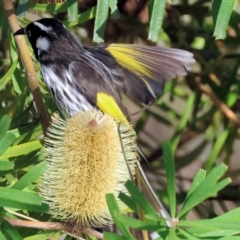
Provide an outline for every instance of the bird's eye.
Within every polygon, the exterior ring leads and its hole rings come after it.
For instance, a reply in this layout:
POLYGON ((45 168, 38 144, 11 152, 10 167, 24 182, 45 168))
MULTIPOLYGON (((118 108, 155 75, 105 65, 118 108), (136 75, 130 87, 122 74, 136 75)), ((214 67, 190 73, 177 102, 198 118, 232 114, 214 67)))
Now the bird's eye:
POLYGON ((27 36, 30 37, 31 37, 31 31, 29 29, 27 32, 27 36))

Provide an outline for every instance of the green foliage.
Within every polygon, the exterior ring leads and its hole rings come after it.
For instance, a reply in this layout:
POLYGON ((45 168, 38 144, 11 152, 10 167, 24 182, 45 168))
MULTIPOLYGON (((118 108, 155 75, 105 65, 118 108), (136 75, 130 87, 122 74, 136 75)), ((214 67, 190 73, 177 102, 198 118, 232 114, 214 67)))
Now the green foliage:
POLYGON ((67 8, 68 16, 68 20, 71 22, 75 22, 77 21, 78 9, 78 1, 76 0, 67 0, 67 4, 68 4, 67 8))
POLYGON ((174 218, 176 214, 176 200, 175 185, 176 187, 175 180, 175 170, 173 152, 172 154, 170 142, 164 142, 162 143, 163 151, 163 155, 164 165, 166 170, 167 188, 168 195, 169 199, 169 205, 170 211, 172 218, 174 218))
MULTIPOLYGON (((137 8, 128 12, 123 4, 117 5, 118 0, 100 0, 95 4, 84 5, 84 1, 70 0, 58 3, 39 3, 35 1, 17 0, 14 10, 22 27, 31 21, 33 15, 42 17, 45 12, 61 19, 68 29, 73 32, 83 43, 96 42, 117 42, 151 44, 147 39, 157 43, 188 50, 194 53, 197 63, 193 67, 193 72, 182 80, 173 80, 166 84, 163 97, 159 98, 156 105, 147 109, 135 118, 135 128, 139 138, 139 142, 148 157, 149 165, 143 164, 156 181, 152 181, 158 190, 157 194, 169 211, 172 218, 178 218, 179 222, 176 227, 168 227, 171 221, 159 215, 141 192, 130 181, 126 185, 130 195, 119 194, 119 198, 137 215, 140 207, 144 214, 144 220, 140 220, 121 214, 113 196, 107 195, 107 202, 115 223, 122 235, 108 232, 104 232, 105 239, 136 239, 131 229, 153 231, 161 235, 156 239, 239 239, 239 227, 240 215, 238 206, 239 194, 237 190, 240 170, 232 156, 235 152, 239 137, 239 125, 233 122, 232 116, 240 117, 239 103, 240 83, 239 71, 240 59, 238 52, 240 37, 239 25, 240 15, 235 9, 239 8, 239 2, 232 0, 201 0, 193 1, 181 0, 170 5, 166 1, 152 0, 141 8, 141 1, 136 0, 137 8), (198 82, 210 88, 212 94, 209 98, 198 86, 198 82), (223 109, 232 110, 229 114, 223 113, 223 109), (149 14, 149 23, 146 19, 146 8, 149 14), (161 143, 164 138, 170 138, 168 142, 161 143), (231 200, 231 208, 224 200, 231 200), (230 184, 230 176, 236 185, 230 184), (198 219, 192 221, 191 214, 198 219), (225 39, 216 42, 215 39, 225 39), (29 10, 33 14, 26 14, 29 10), (162 149, 164 167, 162 162, 162 149), (84 28, 85 34, 81 33, 84 28)), ((39 177, 46 168, 42 151, 43 133, 26 79, 26 73, 23 66, 1 2, 0 7, 0 208, 0 239, 23 239, 28 240, 47 239, 53 237, 59 238, 61 233, 12 226, 4 218, 21 219, 18 214, 26 219, 31 218, 40 221, 57 221, 47 214, 48 207, 38 195, 38 187, 39 177)), ((42 79, 39 65, 34 61, 44 102, 50 115, 58 109, 42 79)), ((28 45, 31 55, 33 50, 28 45)))
POLYGON ((213 0, 213 18, 215 25, 214 32, 213 36, 217 38, 215 39, 224 39, 226 36, 226 32, 231 14, 234 6, 235 0, 223 1, 213 0))
POLYGON ((159 35, 161 28, 164 16, 166 3, 167 2, 166 0, 162 1, 152 0, 149 5, 149 13, 151 17, 150 19, 150 23, 149 30, 148 39, 154 42, 157 42, 159 39, 159 35))
MULTIPOLYGON (((185 220, 189 211, 206 199, 217 194, 222 189, 231 182, 229 178, 221 179, 228 168, 222 164, 217 167, 210 173, 206 177, 206 171, 201 169, 197 172, 190 188, 184 201, 181 209, 175 219, 176 203, 175 198, 176 192, 175 191, 174 161, 172 152, 170 142, 163 142, 163 154, 167 180, 168 195, 171 213, 171 219, 159 217, 156 212, 149 204, 145 197, 132 182, 127 182, 126 186, 133 200, 135 205, 139 207, 144 213, 144 220, 142 221, 123 215, 117 208, 116 201, 113 194, 109 194, 107 197, 107 202, 111 213, 118 228, 126 239, 132 239, 132 236, 128 236, 129 230, 127 232, 122 230, 128 227, 141 230, 146 230, 150 232, 154 231, 159 234, 159 239, 219 239, 219 237, 231 237, 240 233, 239 227, 240 219, 240 207, 214 218, 205 220, 206 219, 187 221, 185 220)), ((108 235, 106 232, 105 238, 109 240, 122 239, 115 234, 108 235)), ((128 201, 124 201, 127 206, 130 208, 133 206, 128 201)), ((135 212, 136 207, 132 208, 135 212)))
POLYGON ((107 22, 109 7, 108 0, 99 0, 97 4, 97 8, 96 12, 94 28, 94 34, 93 41, 99 43, 104 42, 104 34, 106 26, 106 20, 107 22))

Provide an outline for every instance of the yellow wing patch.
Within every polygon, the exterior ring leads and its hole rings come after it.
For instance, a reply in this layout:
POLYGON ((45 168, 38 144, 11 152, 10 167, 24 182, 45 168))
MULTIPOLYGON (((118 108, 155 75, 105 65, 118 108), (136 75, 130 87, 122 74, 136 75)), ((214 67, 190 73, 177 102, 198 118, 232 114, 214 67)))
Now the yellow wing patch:
POLYGON ((119 120, 123 123, 128 123, 128 121, 124 114, 113 97, 105 93, 99 92, 101 93, 97 93, 97 105, 101 111, 109 115, 115 119, 119 120))
POLYGON ((135 72, 135 71, 146 76, 151 78, 151 72, 147 69, 151 66, 148 66, 139 60, 139 59, 144 58, 143 53, 141 53, 141 52, 131 48, 131 45, 114 44, 110 44, 106 49, 112 54, 119 64, 128 69, 131 71, 135 72))

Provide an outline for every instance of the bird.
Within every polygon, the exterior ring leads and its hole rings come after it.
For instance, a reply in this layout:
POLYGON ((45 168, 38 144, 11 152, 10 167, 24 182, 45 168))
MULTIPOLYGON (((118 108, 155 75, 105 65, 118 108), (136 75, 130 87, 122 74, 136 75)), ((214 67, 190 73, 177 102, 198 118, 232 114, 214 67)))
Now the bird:
MULTIPOLYGON (((124 93, 134 101, 145 106, 153 104, 163 91, 164 86, 166 82, 179 76, 185 76, 191 69, 191 64, 195 61, 192 53, 185 50, 175 49, 156 46, 144 46, 132 44, 123 44, 117 43, 86 46, 82 45, 78 39, 68 31, 61 21, 53 18, 45 18, 29 23, 27 26, 16 31, 13 35, 26 35, 32 47, 36 60, 40 63, 43 79, 52 94, 53 98, 64 115, 70 117, 80 111, 85 111, 94 109, 98 109, 123 123, 130 123, 131 119, 125 107, 122 102, 121 93, 124 93)), ((147 181, 144 175, 143 180, 147 181)), ((144 174, 142 170, 140 174, 144 174)))

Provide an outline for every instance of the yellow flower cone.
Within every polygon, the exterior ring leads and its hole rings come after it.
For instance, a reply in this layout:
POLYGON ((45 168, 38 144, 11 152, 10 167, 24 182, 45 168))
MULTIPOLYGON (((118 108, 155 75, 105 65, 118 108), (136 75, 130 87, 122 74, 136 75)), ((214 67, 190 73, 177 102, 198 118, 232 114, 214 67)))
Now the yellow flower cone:
MULTIPOLYGON (((137 150, 135 133, 130 124, 121 124, 110 117, 97 110, 80 112, 66 121, 62 120, 55 114, 52 119, 53 123, 49 130, 45 141, 46 159, 48 167, 41 180, 40 187, 40 193, 50 208, 50 213, 57 218, 68 221, 73 221, 80 225, 87 226, 91 225, 98 226, 109 224, 111 223, 111 217, 106 202, 106 193, 112 193, 118 195, 120 191, 127 192, 123 184, 135 174, 135 164, 137 160, 137 150)), ((127 207, 119 201, 120 208, 124 211, 127 207)))

